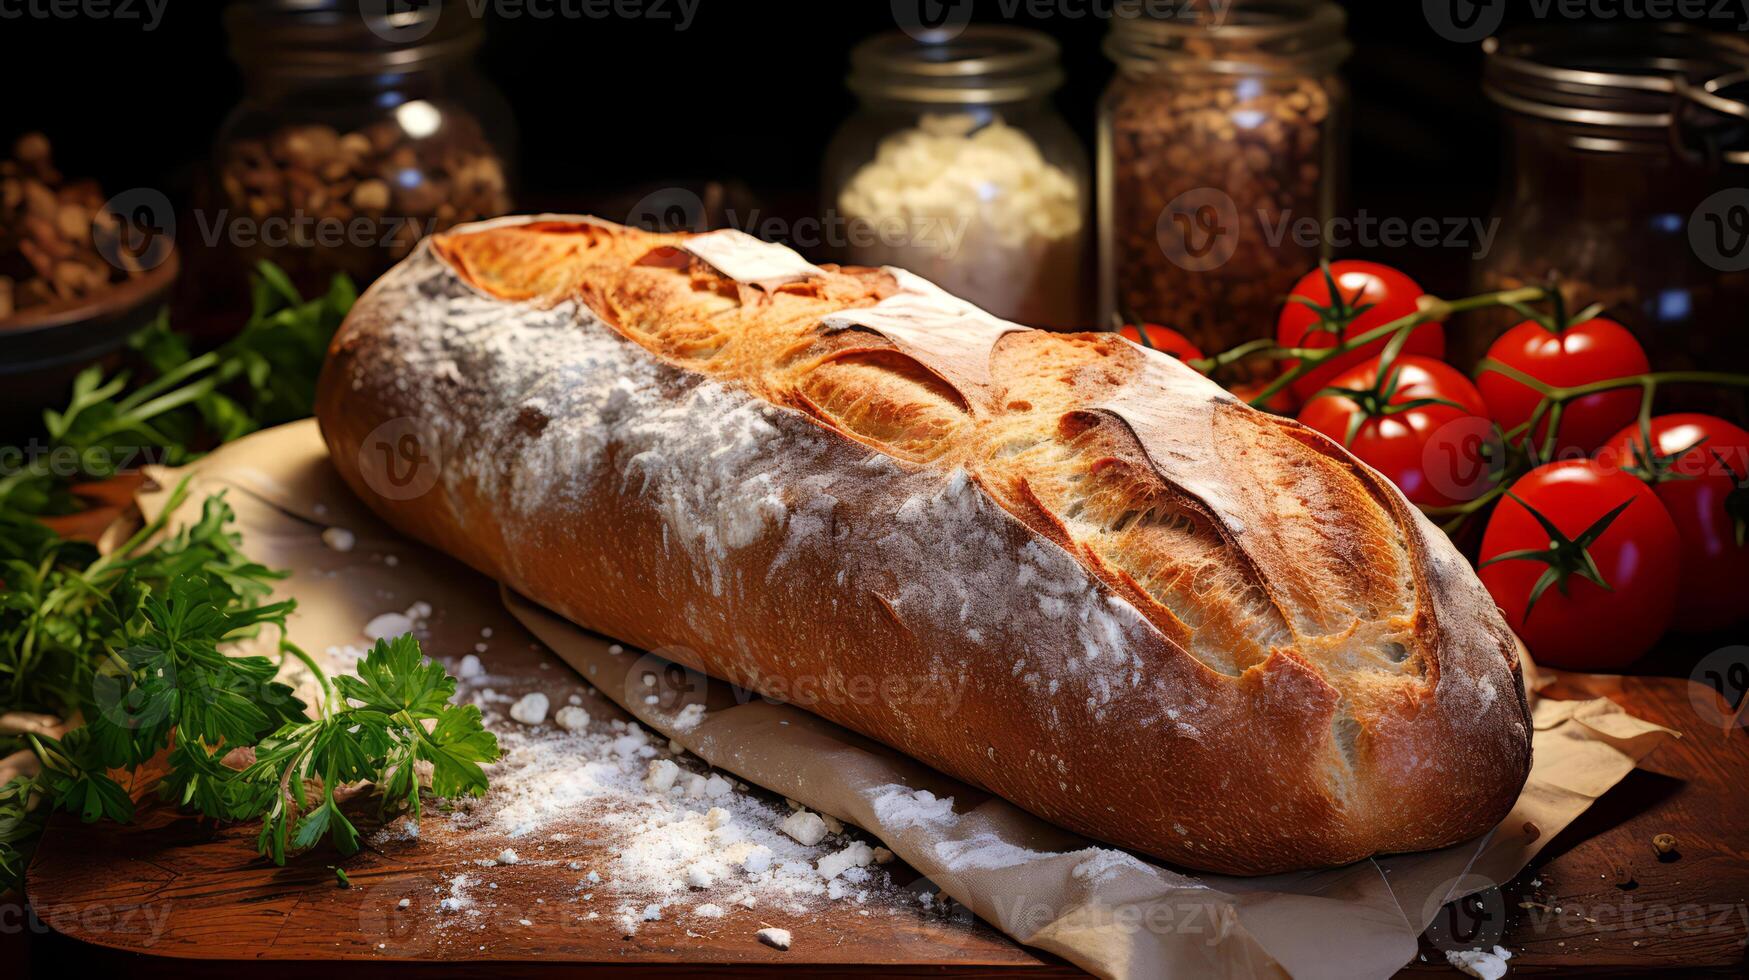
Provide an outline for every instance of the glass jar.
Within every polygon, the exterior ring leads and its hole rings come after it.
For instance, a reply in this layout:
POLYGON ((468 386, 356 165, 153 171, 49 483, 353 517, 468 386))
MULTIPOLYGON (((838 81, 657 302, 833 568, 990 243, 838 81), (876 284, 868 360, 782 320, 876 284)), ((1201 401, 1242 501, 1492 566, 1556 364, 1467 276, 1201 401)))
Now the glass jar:
POLYGON ((481 24, 461 4, 433 5, 391 16, 373 16, 342 0, 262 0, 231 5, 225 13, 232 55, 243 74, 246 94, 219 131, 214 158, 220 207, 226 210, 220 241, 251 263, 264 258, 281 266, 305 289, 322 288, 333 273, 344 272, 362 285, 408 253, 420 237, 461 222, 502 214, 511 208, 508 185, 512 139, 508 106, 474 69, 473 54, 481 40, 481 24))
MULTIPOLYGON (((1672 24, 1532 26, 1486 41, 1485 91, 1504 111, 1506 127, 1502 189, 1493 211, 1499 226, 1494 245, 1475 268, 1477 290, 1517 287, 1557 278, 1570 311, 1596 302, 1639 338, 1656 370, 1744 368, 1744 310, 1749 308, 1748 192, 1731 189, 1749 187, 1749 108, 1732 95, 1749 63, 1749 41, 1672 24)), ((1495 338, 1521 317, 1502 311, 1456 319, 1451 339, 1454 364, 1472 366, 1495 338)), ((1670 403, 1721 411, 1738 397, 1722 391, 1673 386, 1670 403)))
POLYGON ((1049 102, 1062 80, 1056 43, 1039 32, 1004 26, 972 26, 954 37, 922 42, 899 31, 869 39, 853 49, 848 86, 861 98, 858 110, 839 128, 827 152, 822 183, 829 250, 846 263, 901 266, 1002 317, 1040 327, 1084 328, 1087 322, 1091 259, 1089 166, 1082 146, 1049 102))
POLYGON ((1346 159, 1348 92, 1337 71, 1349 52, 1343 10, 1326 0, 1213 0, 1185 4, 1177 17, 1115 16, 1104 46, 1117 70, 1099 105, 1098 140, 1101 319, 1106 322, 1144 320, 1173 327, 1209 353, 1270 333, 1278 307, 1296 280, 1326 255, 1325 234, 1308 246, 1306 236, 1277 232, 1310 217, 1322 228, 1336 213, 1346 159))

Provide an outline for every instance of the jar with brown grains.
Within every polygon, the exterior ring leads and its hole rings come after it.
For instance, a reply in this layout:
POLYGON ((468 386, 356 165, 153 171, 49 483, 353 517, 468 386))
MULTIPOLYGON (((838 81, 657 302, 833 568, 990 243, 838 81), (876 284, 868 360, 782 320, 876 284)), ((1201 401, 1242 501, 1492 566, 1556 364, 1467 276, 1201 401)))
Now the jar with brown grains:
POLYGON ((1104 47, 1118 69, 1100 104, 1098 145, 1101 315, 1104 322, 1147 320, 1176 328, 1207 352, 1268 334, 1275 311, 1296 280, 1325 256, 1324 235, 1309 237, 1297 231, 1309 218, 1323 228, 1336 211, 1346 153, 1347 91, 1336 71, 1349 52, 1343 10, 1325 0, 1233 0, 1185 4, 1172 18, 1134 14, 1115 17, 1104 47))
POLYGON ((509 109, 502 99, 475 71, 471 58, 481 39, 480 23, 461 5, 433 5, 393 16, 375 15, 338 0, 260 0, 226 10, 233 56, 244 73, 245 97, 222 128, 215 149, 218 199, 201 232, 215 244, 248 260, 268 259, 284 267, 305 288, 321 288, 336 271, 365 283, 409 252, 421 237, 461 222, 499 215, 509 210, 509 109))

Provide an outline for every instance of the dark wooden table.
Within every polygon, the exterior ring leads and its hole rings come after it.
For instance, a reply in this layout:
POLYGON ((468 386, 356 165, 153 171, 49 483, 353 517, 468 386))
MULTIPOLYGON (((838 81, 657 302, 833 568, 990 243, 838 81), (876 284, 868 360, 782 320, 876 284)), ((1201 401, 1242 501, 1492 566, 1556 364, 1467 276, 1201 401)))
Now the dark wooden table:
MULTIPOLYGON (((322 854, 307 855, 280 869, 254 858, 253 833, 245 828, 211 829, 161 806, 151 806, 136 826, 88 825, 57 815, 32 868, 33 917, 12 900, 0 902, 0 956, 27 957, 34 974, 61 976, 69 969, 124 970, 131 976, 233 976, 241 967, 258 976, 308 970, 296 960, 321 959, 324 977, 369 976, 515 977, 589 970, 661 975, 738 975, 782 969, 791 974, 1054 976, 1077 972, 1059 960, 1023 949, 988 928, 915 920, 896 930, 892 923, 829 910, 806 924, 809 948, 780 953, 733 936, 687 935, 678 924, 655 923, 628 941, 605 930, 538 929, 485 937, 463 955, 421 933, 420 919, 401 922, 379 911, 398 889, 424 888, 442 835, 428 835, 415 847, 367 851, 347 864, 355 888, 339 890, 322 854), (195 910, 199 928, 154 937, 151 915, 173 901, 181 923, 195 910)), ((1568 697, 1608 696, 1638 716, 1682 731, 1566 830, 1513 882, 1482 900, 1483 914, 1503 915, 1512 973, 1689 974, 1744 975, 1749 918, 1749 731, 1707 724, 1691 699, 1689 672, 1698 658, 1730 638, 1671 639, 1637 667, 1648 675, 1572 680, 1550 693, 1568 697), (1664 832, 1677 837, 1677 855, 1660 860, 1651 839, 1664 832)), ((1423 961, 1409 964, 1403 975, 1454 972, 1424 936, 1423 961)), ((106 486, 109 503, 125 502, 128 494, 106 486)), ((76 530, 89 532, 103 523, 89 515, 76 530)), ((505 869, 533 877, 543 869, 505 869)))

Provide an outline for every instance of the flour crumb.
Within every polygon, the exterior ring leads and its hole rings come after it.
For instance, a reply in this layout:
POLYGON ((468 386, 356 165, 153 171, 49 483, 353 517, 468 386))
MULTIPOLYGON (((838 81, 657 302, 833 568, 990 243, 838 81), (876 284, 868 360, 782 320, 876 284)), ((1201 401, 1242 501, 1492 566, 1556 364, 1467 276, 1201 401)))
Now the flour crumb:
POLYGON ((763 943, 781 951, 787 951, 791 948, 792 936, 789 930, 779 928, 768 927, 757 930, 757 938, 763 943))
POLYGON ((1513 955, 1502 946, 1495 945, 1491 951, 1479 949, 1473 950, 1448 950, 1445 954, 1450 965, 1471 976, 1484 980, 1500 980, 1507 972, 1507 961, 1513 955))
POLYGON ((539 692, 530 692, 514 703, 509 712, 512 719, 523 724, 532 726, 541 724, 545 720, 549 705, 548 696, 539 692))
POLYGON ((352 551, 356 543, 356 536, 350 530, 339 527, 328 527, 321 534, 321 539, 328 548, 334 551, 343 553, 352 551))
POLYGON ((849 869, 866 867, 874 861, 874 850, 864 842, 857 841, 840 851, 820 859, 816 866, 819 874, 826 879, 834 879, 849 869))
POLYGON ((827 836, 827 826, 819 815, 805 810, 797 810, 782 822, 781 830, 801 844, 811 846, 817 844, 827 836))
POLYGON ((681 772, 678 766, 668 760, 664 759, 651 762, 647 771, 644 782, 646 788, 653 792, 662 793, 668 792, 674 785, 681 772))
POLYGON ((413 631, 414 622, 406 613, 390 612, 378 615, 367 622, 362 629, 363 635, 374 641, 395 638, 413 631))

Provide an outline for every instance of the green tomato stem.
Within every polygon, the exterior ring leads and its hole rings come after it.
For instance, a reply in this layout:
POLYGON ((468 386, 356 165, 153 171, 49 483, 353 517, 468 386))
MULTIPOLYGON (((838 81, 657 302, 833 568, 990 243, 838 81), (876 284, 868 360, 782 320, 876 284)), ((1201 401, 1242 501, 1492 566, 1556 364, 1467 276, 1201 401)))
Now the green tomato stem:
POLYGON ((1249 401, 1253 407, 1262 407, 1281 390, 1335 357, 1401 331, 1406 332, 1426 323, 1444 319, 1453 314, 1521 302, 1536 302, 1547 298, 1549 291, 1544 285, 1492 292, 1450 301, 1428 296, 1422 297, 1419 310, 1345 340, 1340 338, 1333 347, 1310 349, 1293 349, 1293 353, 1281 352, 1278 356, 1297 356, 1300 360, 1293 368, 1281 374, 1249 401))

